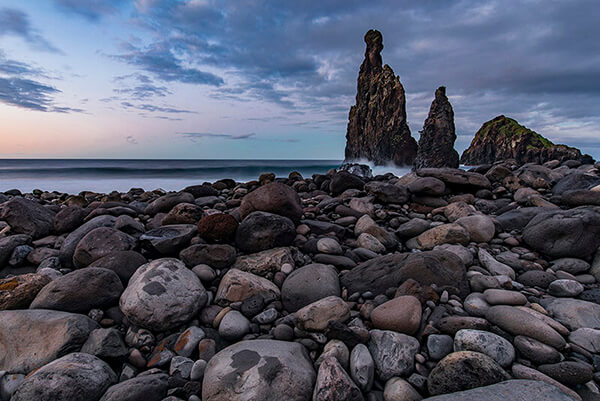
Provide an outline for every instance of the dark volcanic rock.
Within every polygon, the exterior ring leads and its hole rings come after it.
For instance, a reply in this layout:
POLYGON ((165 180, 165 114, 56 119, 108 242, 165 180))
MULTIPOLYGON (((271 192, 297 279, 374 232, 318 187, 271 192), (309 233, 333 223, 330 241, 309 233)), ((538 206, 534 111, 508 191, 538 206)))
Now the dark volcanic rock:
POLYGON ((167 225, 149 231, 145 233, 139 238, 141 242, 157 252, 164 255, 175 253, 188 244, 197 231, 196 225, 190 224, 176 224, 174 225, 167 225))
POLYGON ((100 401, 160 401, 166 397, 168 388, 168 375, 161 372, 136 377, 119 383, 109 388, 100 401))
POLYGON ((281 215, 289 218, 296 222, 299 221, 303 213, 302 205, 298 194, 290 187, 284 184, 277 182, 273 182, 262 186, 246 195, 244 197, 240 206, 240 216, 243 219, 251 213, 255 211, 261 211, 281 215))
POLYGON ((44 207, 37 202, 21 198, 14 198, 3 204, 0 214, 0 219, 5 221, 10 225, 13 232, 20 234, 27 234, 34 238, 42 237, 50 233, 54 226, 54 213, 44 207))
POLYGON ((352 106, 349 115, 349 120, 346 137, 347 141, 345 152, 345 157, 347 161, 362 159, 367 159, 379 165, 388 163, 392 161, 398 165, 412 165, 417 152, 417 144, 410 134, 406 114, 406 102, 404 88, 389 65, 382 66, 381 52, 383 48, 383 41, 381 33, 375 30, 369 30, 365 36, 366 47, 365 58, 360 68, 357 87, 356 105, 352 106))
POLYGON ((203 217, 198 223, 198 235, 202 238, 209 242, 231 242, 234 238, 239 224, 233 216, 223 213, 218 213, 203 217))
POLYGON ((43 287, 50 282, 50 278, 39 274, 25 274, 0 280, 0 310, 21 309, 28 308, 30 304, 43 287))
POLYGON ((526 244, 535 250, 551 258, 572 257, 585 258, 593 254, 600 244, 600 214, 590 209, 582 208, 567 210, 559 210, 538 214, 528 223, 523 232, 523 238, 526 244))
POLYGON ((452 107, 446 96, 446 87, 439 87, 435 93, 435 99, 431 106, 428 117, 425 121, 423 130, 420 135, 419 146, 415 162, 415 168, 436 167, 444 167, 459 168, 459 158, 458 154, 454 148, 454 143, 456 139, 454 120, 454 115, 452 107))
POLYGON ((289 218, 269 213, 256 211, 247 216, 239 226, 236 235, 236 242, 239 248, 246 252, 253 253, 272 248, 291 245, 295 237, 296 233, 294 224, 289 218))
POLYGON ((77 246, 83 237, 93 230, 99 227, 114 227, 116 221, 115 217, 107 215, 98 216, 85 223, 68 235, 62 244, 59 255, 61 265, 66 268, 71 268, 73 265, 73 256, 77 246))
POLYGON ((469 288, 467 283, 465 266, 458 256, 448 251, 438 250, 414 253, 391 254, 374 258, 359 265, 341 277, 341 284, 348 289, 349 293, 370 291, 375 295, 384 293, 389 287, 397 287, 406 280, 412 279, 424 285, 436 284, 440 288, 456 288, 461 296, 466 296, 469 288))
POLYGON ((118 251, 130 250, 134 248, 136 244, 136 239, 120 231, 110 227, 99 227, 94 229, 85 235, 78 244, 73 255, 73 264, 78 268, 86 267, 93 262, 113 252, 118 251))
POLYGON ((24 234, 16 234, 18 235, 7 236, 9 237, 0 238, 0 267, 3 267, 4 265, 10 258, 12 253, 16 247, 27 244, 31 242, 31 236, 24 234))
POLYGON ((364 185, 364 181, 358 176, 344 171, 341 171, 332 176, 330 184, 330 190, 334 195, 338 195, 348 189, 363 189, 364 185))
POLYGON ((141 265, 147 263, 147 259, 139 253, 134 251, 117 251, 119 252, 114 252, 102 258, 97 260, 87 267, 96 267, 103 268, 114 271, 119 277, 122 283, 126 286, 130 278, 141 265))
POLYGON ((124 289, 122 284, 117 274, 110 270, 101 268, 93 268, 89 267, 69 273, 54 280, 45 286, 37 295, 31 304, 31 309, 49 309, 70 312, 86 313, 92 308, 103 308, 116 304, 124 289))
POLYGON ((56 233, 64 233, 69 232, 74 230, 82 224, 83 224, 84 220, 88 213, 85 209, 77 206, 70 206, 60 210, 54 217, 53 223, 56 233))
POLYGON ((497 161, 514 159, 520 164, 533 162, 541 164, 551 160, 558 160, 562 162, 568 160, 581 160, 582 156, 580 150, 564 145, 556 145, 539 134, 519 124, 513 119, 501 115, 483 124, 476 134, 470 146, 463 154, 460 163, 469 165, 492 164, 497 161))

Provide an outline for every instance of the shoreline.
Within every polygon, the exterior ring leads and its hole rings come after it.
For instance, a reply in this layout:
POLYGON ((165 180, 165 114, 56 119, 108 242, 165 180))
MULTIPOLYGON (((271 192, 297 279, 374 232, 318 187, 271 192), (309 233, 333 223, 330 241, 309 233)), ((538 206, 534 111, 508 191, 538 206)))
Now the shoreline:
POLYGON ((59 194, 48 192, 0 194, 0 336, 7 351, 0 368, 11 375, 10 386, 0 378, 0 390, 11 391, 12 400, 21 401, 52 386, 55 398, 70 399, 74 388, 85 388, 90 399, 118 400, 152 386, 157 400, 237 400, 240 393, 264 399, 272 394, 298 399, 330 399, 335 393, 345 399, 406 397, 430 399, 445 393, 457 400, 479 390, 492 397, 503 393, 508 385, 530 398, 547 393, 561 399, 580 399, 594 378, 600 320, 600 167, 572 162, 520 166, 510 161, 471 169, 424 169, 398 177, 390 173, 368 177, 337 171, 305 177, 295 172, 281 178, 267 172, 243 184, 227 178, 205 185, 192 185, 175 192, 134 190, 126 192, 59 194), (277 358, 277 375, 266 368, 277 358))

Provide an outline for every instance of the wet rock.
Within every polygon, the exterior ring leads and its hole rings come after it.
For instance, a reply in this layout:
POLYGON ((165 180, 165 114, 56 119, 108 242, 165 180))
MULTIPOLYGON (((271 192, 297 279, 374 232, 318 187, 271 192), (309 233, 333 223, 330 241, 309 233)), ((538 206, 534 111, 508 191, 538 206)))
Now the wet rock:
POLYGON ((285 399, 292 401, 305 401, 311 399, 316 376, 312 363, 307 354, 304 347, 298 343, 272 340, 253 340, 239 342, 226 348, 215 355, 209 362, 205 371, 202 389, 202 398, 207 401, 239 401, 251 399, 273 401, 285 399))
POLYGON ((42 367, 26 378, 16 391, 11 399, 15 401, 27 401, 31 400, 48 401, 62 400, 83 401, 98 400, 111 385, 117 382, 117 377, 108 364, 96 357, 85 353, 71 353, 42 367))
POLYGON ((431 372, 428 378, 427 387, 430 394, 435 395, 455 392, 494 384, 511 378, 493 359, 486 355, 477 352, 467 351, 458 351, 450 354, 440 361, 431 372))
POLYGON ((262 186, 251 192, 244 197, 240 206, 240 215, 243 220, 254 211, 259 211, 271 213, 287 217, 294 221, 298 222, 303 214, 302 204, 298 195, 292 188, 287 185, 277 182, 273 182, 262 186))
POLYGON ((107 269, 90 267, 69 273, 54 280, 45 286, 37 295, 31 304, 31 309, 50 309, 68 312, 85 313, 94 308, 104 309, 117 303, 124 290, 122 283, 116 273, 107 269))
POLYGON ((281 291, 281 295, 284 308, 289 312, 294 312, 314 302, 329 296, 340 296, 341 293, 339 280, 337 272, 330 266, 319 264, 309 264, 294 271, 287 277, 282 286, 281 291))
POLYGON ((414 367, 414 359, 419 350, 419 342, 413 337, 391 331, 375 330, 371 330, 368 348, 372 356, 375 363, 377 376, 382 380, 387 380, 395 376, 406 376, 412 372, 414 367))
POLYGON ((37 202, 22 198, 16 197, 2 204, 2 208, 0 212, 0 219, 5 221, 10 225, 11 229, 14 233, 28 235, 35 239, 48 235, 53 230, 54 213, 37 202))
POLYGON ((166 255, 173 254, 177 252, 188 244, 197 231, 196 226, 192 224, 177 224, 173 225, 167 225, 148 231, 140 236, 140 240, 145 246, 162 255, 166 255))
POLYGON ((286 217, 284 217, 273 214, 258 211, 250 214, 245 218, 239 226, 236 235, 236 243, 241 250, 251 253, 273 248, 291 245, 296 235, 295 227, 292 221, 286 217))
POLYGON ((203 306, 206 301, 206 292, 197 276, 177 259, 166 258, 155 260, 140 267, 132 277, 120 300, 120 308, 127 318, 134 324, 151 330, 164 331, 185 323, 193 318, 203 306))

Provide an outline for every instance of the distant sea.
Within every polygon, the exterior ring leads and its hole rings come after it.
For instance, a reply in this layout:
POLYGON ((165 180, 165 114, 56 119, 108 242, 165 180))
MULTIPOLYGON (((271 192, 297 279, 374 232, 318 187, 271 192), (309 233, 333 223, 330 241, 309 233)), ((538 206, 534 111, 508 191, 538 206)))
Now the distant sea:
MULTIPOLYGON (((325 174, 329 169, 341 166, 342 160, 138 160, 96 159, 0 159, 0 191, 6 191, 10 189, 18 189, 23 192, 30 192, 35 189, 64 192, 76 194, 82 191, 90 191, 107 193, 114 190, 125 192, 132 188, 142 188, 146 190, 163 189, 169 191, 182 189, 187 186, 216 181, 225 178, 230 178, 240 182, 244 182, 257 179, 261 173, 272 172, 278 177, 287 177, 290 172, 298 171, 305 177, 311 177, 314 173, 325 174)), ((390 172, 400 176, 408 172, 410 168, 387 167, 379 166, 374 169, 374 174, 390 172)))

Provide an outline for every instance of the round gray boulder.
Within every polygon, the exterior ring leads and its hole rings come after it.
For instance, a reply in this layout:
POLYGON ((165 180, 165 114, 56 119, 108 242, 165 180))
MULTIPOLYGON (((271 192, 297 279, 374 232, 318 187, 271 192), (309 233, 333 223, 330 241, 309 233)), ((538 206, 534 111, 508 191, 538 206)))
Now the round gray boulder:
POLYGON ((224 349, 211 358, 206 368, 202 388, 202 398, 206 401, 240 401, 245 400, 278 401, 282 400, 295 401, 307 401, 311 400, 316 377, 312 362, 303 346, 298 343, 273 340, 252 340, 237 343, 224 349))
POLYGON ((152 330, 164 331, 185 323, 193 318, 205 304, 207 298, 207 294, 198 277, 179 260, 172 258, 165 258, 155 260, 140 267, 131 278, 128 285, 120 299, 120 308, 130 322, 138 326, 152 330))
POLYGON ((281 292, 282 300, 285 309, 289 312, 294 312, 316 301, 329 296, 340 296, 340 285, 338 275, 335 269, 330 266, 321 264, 309 264, 294 271, 287 277, 282 286, 281 292))

